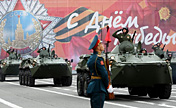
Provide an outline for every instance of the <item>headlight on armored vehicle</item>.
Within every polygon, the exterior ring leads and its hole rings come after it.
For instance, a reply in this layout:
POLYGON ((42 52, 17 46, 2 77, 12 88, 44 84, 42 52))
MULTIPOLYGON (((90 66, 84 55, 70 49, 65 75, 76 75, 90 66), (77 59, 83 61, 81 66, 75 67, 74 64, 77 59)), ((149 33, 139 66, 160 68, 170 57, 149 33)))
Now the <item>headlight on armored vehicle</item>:
POLYGON ((68 60, 67 63, 70 67, 71 65, 71 61, 68 60))
POLYGON ((35 66, 36 64, 34 61, 32 65, 35 66))
POLYGON ((37 62, 37 60, 35 59, 32 61, 37 62))
POLYGON ((6 65, 6 62, 3 62, 3 65, 6 65))
POLYGON ((36 59, 35 59, 31 62, 32 66, 36 66, 38 64, 36 59))
POLYGON ((111 56, 110 59, 111 60, 115 60, 115 56, 111 56))
POLYGON ((6 62, 2 62, 1 67, 1 68, 5 66, 7 63, 6 62))
POLYGON ((71 64, 73 61, 73 59, 70 60, 66 59, 65 58, 65 62, 70 66, 71 66, 71 64))

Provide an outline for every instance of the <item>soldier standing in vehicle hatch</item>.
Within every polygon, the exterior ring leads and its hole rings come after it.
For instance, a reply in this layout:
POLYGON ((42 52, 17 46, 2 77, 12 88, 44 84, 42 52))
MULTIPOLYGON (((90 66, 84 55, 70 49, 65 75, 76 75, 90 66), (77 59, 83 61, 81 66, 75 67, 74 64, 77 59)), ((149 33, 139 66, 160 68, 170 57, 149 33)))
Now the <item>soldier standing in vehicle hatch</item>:
POLYGON ((127 27, 122 28, 124 29, 120 29, 115 32, 114 32, 112 36, 118 39, 121 44, 123 41, 128 41, 132 42, 131 36, 128 34, 129 31, 127 27), (121 31, 122 31, 122 33, 116 34, 121 31))
POLYGON ((46 57, 50 57, 50 50, 49 52, 50 48, 50 43, 48 49, 45 48, 47 47, 43 47, 38 50, 37 53, 39 53, 40 57, 43 57, 41 58, 46 57))
POLYGON ((91 108, 103 108, 104 103, 105 99, 105 95, 107 94, 107 90, 112 90, 112 86, 110 87, 108 83, 108 74, 106 69, 105 66, 104 58, 101 56, 101 52, 104 51, 104 47, 100 40, 99 40, 97 35, 96 35, 93 40, 89 48, 89 50, 93 49, 93 53, 89 59, 87 63, 88 66, 91 74, 91 80, 89 84, 87 89, 87 93, 90 97, 91 108))

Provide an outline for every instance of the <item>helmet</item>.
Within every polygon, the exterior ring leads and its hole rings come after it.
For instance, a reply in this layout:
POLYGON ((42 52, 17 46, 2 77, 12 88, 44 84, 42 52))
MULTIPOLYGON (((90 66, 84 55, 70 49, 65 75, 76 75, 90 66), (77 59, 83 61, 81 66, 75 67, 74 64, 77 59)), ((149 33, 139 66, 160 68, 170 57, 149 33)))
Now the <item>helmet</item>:
POLYGON ((125 27, 121 30, 124 31, 122 30, 126 29, 126 35, 129 31, 127 27, 125 27))
POLYGON ((159 47, 162 45, 159 43, 155 44, 159 47))
POLYGON ((142 48, 140 51, 140 53, 148 54, 147 53, 147 52, 146 48, 142 48))
POLYGON ((46 47, 42 47, 43 50, 46 50, 46 47))

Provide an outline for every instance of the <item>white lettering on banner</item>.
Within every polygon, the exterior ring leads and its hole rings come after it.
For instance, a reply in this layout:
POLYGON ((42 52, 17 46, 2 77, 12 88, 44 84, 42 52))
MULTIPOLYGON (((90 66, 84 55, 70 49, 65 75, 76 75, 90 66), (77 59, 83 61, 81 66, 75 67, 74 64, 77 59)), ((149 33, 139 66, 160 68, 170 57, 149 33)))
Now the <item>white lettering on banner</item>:
POLYGON ((153 34, 152 33, 148 33, 145 38, 145 44, 148 45, 152 44, 152 41, 149 41, 153 38, 153 34))
POLYGON ((135 43, 139 43, 137 42, 141 41, 141 43, 143 43, 145 38, 144 33, 144 29, 150 28, 148 26, 144 26, 140 28, 141 34, 139 33, 136 37, 135 43), (140 39, 140 35, 141 37, 142 35, 141 40, 138 39, 140 39))
POLYGON ((87 25, 84 32, 87 33, 88 29, 96 29, 96 32, 97 34, 100 28, 100 26, 98 24, 98 12, 95 12, 89 24, 90 25, 87 25), (95 19, 95 24, 93 26, 92 24, 95 19))
MULTIPOLYGON (((139 28, 139 26, 137 22, 137 16, 134 17, 134 19, 132 19, 132 16, 129 16, 124 24, 121 23, 122 17, 119 15, 123 14, 123 11, 115 11, 114 14, 117 15, 113 20, 113 16, 110 16, 110 17, 108 20, 106 16, 103 17, 102 22, 99 23, 101 24, 98 24, 99 20, 98 21, 99 15, 98 11, 96 11, 93 15, 91 19, 89 24, 86 27, 84 31, 84 33, 87 33, 89 29, 95 29, 97 34, 101 28, 99 27, 104 28, 107 23, 110 28, 112 27, 115 28, 123 27, 127 27, 129 28, 133 26, 140 29, 140 33, 136 34, 135 43, 138 43, 140 41, 146 45, 154 44, 162 42, 162 43, 167 45, 168 44, 171 42, 175 45, 176 43, 176 33, 175 33, 171 36, 167 35, 167 33, 163 33, 161 29, 155 25, 153 29, 159 32, 155 34, 151 33, 146 34, 145 31, 147 29, 149 29, 149 26, 143 26, 139 28)), ((78 26, 78 23, 71 24, 71 19, 72 21, 73 17, 77 17, 80 15, 76 13, 73 13, 69 18, 67 24, 68 29, 74 28, 74 27, 78 26)), ((117 44, 118 41, 116 40, 115 39, 114 44, 117 44)))
POLYGON ((162 39, 162 32, 161 29, 156 26, 153 27, 160 32, 156 34, 155 37, 153 38, 153 42, 154 44, 157 44, 158 42, 161 42, 161 39, 162 39), (159 40, 157 41, 157 39, 159 35, 159 40), (159 34, 160 34, 160 35, 159 34))
POLYGON ((110 20, 106 19, 108 17, 104 16, 103 21, 99 24, 102 24, 102 26, 100 27, 104 28, 106 23, 108 23, 108 25, 111 29, 112 25, 112 23, 111 25, 113 17, 112 16, 108 19, 110 20))
POLYGON ((165 34, 164 32, 162 42, 164 44, 169 44, 171 42, 169 41, 170 39, 169 35, 168 37, 166 32, 165 34), (167 42, 165 41, 167 38, 168 41, 167 42))
POLYGON ((70 16, 67 22, 67 24, 68 29, 70 29, 75 27, 79 24, 77 22, 71 25, 71 21, 73 17, 78 17, 80 15, 78 13, 74 13, 71 15, 70 16))
POLYGON ((124 25, 123 26, 123 27, 127 27, 128 24, 128 28, 132 27, 134 24, 135 28, 138 28, 139 26, 137 23, 137 15, 132 21, 132 17, 130 16, 129 16, 124 25))
POLYGON ((176 44, 176 33, 175 33, 171 36, 172 40, 172 43, 175 44, 176 44))
POLYGON ((116 16, 113 22, 113 27, 116 28, 120 27, 121 26, 122 28, 123 24, 117 24, 120 23, 121 19, 121 16, 117 16, 117 18, 116 16))
MULTIPOLYGON (((122 18, 121 16, 118 16, 114 18, 113 25, 114 28, 117 28, 121 26, 122 28, 123 24, 121 23, 120 22, 122 18), (118 24, 119 23, 121 24, 118 24)), ((115 11, 114 14, 119 14, 117 13, 122 14, 123 12, 124 11, 117 12, 119 11, 115 11)))
POLYGON ((136 36, 135 43, 139 43, 137 42, 141 41, 141 43, 145 43, 146 45, 155 44, 159 42, 159 43, 162 42, 162 43, 167 45, 168 44, 171 42, 172 39, 172 42, 175 46, 176 42, 176 33, 175 33, 171 36, 168 35, 167 37, 167 33, 165 33, 163 34, 161 29, 159 27, 155 26, 154 25, 154 29, 158 31, 160 33, 156 33, 155 36, 153 33, 149 33, 145 35, 147 36, 144 35, 144 30, 150 28, 148 26, 144 26, 140 28, 140 30, 141 34, 139 34, 136 36), (140 41, 140 36, 142 38, 140 41))

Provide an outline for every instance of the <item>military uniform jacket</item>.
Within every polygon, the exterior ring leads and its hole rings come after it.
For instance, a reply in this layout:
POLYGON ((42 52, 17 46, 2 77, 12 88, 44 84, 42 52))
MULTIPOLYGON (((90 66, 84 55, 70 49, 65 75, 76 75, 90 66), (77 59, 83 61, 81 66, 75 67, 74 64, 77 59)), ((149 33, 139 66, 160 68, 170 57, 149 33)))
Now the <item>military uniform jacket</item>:
POLYGON ((87 91, 88 94, 96 93, 101 92, 105 92, 106 94, 106 89, 108 86, 108 75, 107 71, 105 67, 104 60, 104 58, 98 55, 98 53, 94 51, 94 52, 89 59, 87 63, 87 65, 89 68, 91 75, 92 76, 97 77, 101 77, 101 79, 91 79, 91 80, 88 86, 87 91))
POLYGON ((128 41, 132 42, 131 36, 128 34, 119 33, 121 34, 115 34, 118 32, 115 32, 112 36, 118 39, 120 43, 124 41, 128 41))

